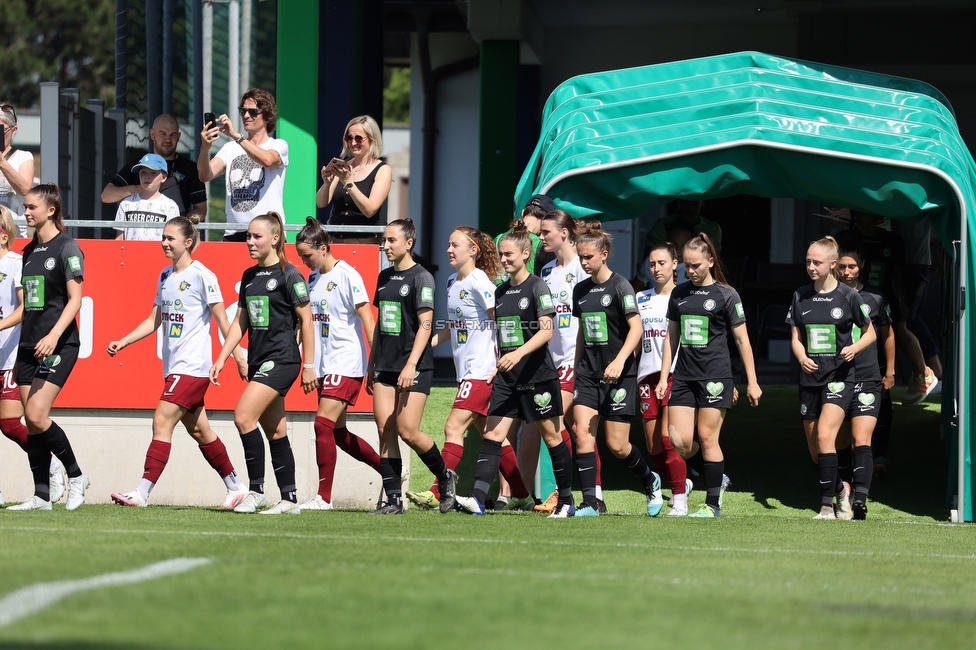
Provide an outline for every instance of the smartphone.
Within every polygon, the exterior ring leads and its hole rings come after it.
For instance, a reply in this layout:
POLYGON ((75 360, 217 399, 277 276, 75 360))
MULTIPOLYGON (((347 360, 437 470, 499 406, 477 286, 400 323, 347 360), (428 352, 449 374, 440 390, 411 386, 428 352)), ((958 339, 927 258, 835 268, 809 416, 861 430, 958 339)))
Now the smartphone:
POLYGON ((335 157, 337 158, 333 158, 331 162, 333 163, 337 163, 339 166, 346 165, 348 161, 335 157))
POLYGON ((216 114, 212 112, 208 112, 204 114, 204 127, 212 128, 217 125, 213 124, 216 122, 216 114))
POLYGON ((0 151, 6 149, 6 137, 5 133, 6 129, 6 125, 0 122, 0 151))

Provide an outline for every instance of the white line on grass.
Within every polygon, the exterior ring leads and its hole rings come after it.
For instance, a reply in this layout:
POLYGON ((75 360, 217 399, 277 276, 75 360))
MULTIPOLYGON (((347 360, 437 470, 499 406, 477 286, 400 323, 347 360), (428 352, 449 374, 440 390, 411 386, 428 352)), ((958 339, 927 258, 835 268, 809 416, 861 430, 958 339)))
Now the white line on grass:
POLYGON ((287 533, 262 533, 247 531, 194 531, 99 529, 81 530, 74 528, 44 527, 17 527, 12 526, 2 528, 6 531, 69 531, 75 534, 86 532, 96 534, 172 535, 267 538, 364 542, 387 541, 426 544, 430 543, 537 546, 579 547, 590 548, 630 548, 637 549, 720 553, 804 555, 839 557, 861 557, 968 560, 976 560, 976 554, 956 554, 858 551, 827 549, 759 548, 687 546, 664 544, 597 542, 550 540, 489 539, 447 537, 439 538, 399 536, 347 535, 287 533))
POLYGON ((0 627, 4 627, 41 610, 74 593, 106 587, 132 584, 188 571, 211 562, 210 558, 179 558, 156 563, 133 571, 110 573, 78 580, 39 583, 17 590, 0 599, 0 627))

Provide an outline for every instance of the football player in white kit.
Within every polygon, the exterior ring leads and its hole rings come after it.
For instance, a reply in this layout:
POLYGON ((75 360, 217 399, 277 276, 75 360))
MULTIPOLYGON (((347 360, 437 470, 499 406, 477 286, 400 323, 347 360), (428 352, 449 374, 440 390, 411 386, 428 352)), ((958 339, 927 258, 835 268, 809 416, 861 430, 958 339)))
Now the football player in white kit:
MULTIPOLYGON (((493 326, 495 299, 495 279, 502 273, 498 255, 493 240, 480 231, 469 226, 458 226, 450 236, 447 251, 450 265, 457 271, 448 278, 447 299, 448 323, 432 336, 431 346, 438 346, 450 340, 457 375, 458 391, 451 411, 445 425, 445 443, 441 453, 447 466, 455 471, 463 455, 465 431, 473 424, 481 435, 485 435, 491 388, 490 379, 496 367, 496 334, 493 326)), ((499 494, 498 503, 506 509, 516 509, 525 505, 530 497, 518 468, 514 449, 506 439, 501 450, 501 472, 511 494, 499 494)), ((428 492, 407 492, 407 498, 420 507, 430 509, 439 506, 439 487, 436 482, 428 492)))
MULTIPOLYGON (((17 444, 26 452, 28 430, 22 419, 24 413, 14 372, 20 333, 20 325, 23 315, 22 256, 10 250, 16 236, 16 227, 11 211, 4 206, 0 206, 0 375, 2 379, 0 386, 0 433, 17 444)), ((57 502, 64 494, 64 467, 52 453, 50 468, 50 502, 57 502)), ((0 492, 0 507, 6 502, 0 492)))
POLYGON ((667 334, 667 311, 671 293, 676 285, 678 261, 678 254, 674 244, 667 242, 653 247, 649 253, 649 266, 653 287, 637 293, 637 304, 642 323, 643 332, 638 365, 638 392, 640 403, 639 409, 643 423, 648 452, 655 469, 672 488, 672 507, 667 516, 687 516, 687 498, 691 483, 687 479, 687 465, 675 449, 667 432, 667 394, 660 400, 653 392, 660 378, 663 350, 667 334))
MULTIPOLYGON (((200 262, 191 257, 199 242, 199 234, 188 217, 176 217, 165 224, 161 240, 162 251, 173 263, 159 274, 155 299, 149 316, 121 339, 110 342, 106 351, 113 357, 131 344, 148 337, 162 327, 162 352, 164 389, 153 415, 152 437, 145 461, 145 472, 137 489, 127 493, 114 493, 110 496, 115 503, 123 506, 146 507, 152 491, 169 459, 173 434, 177 422, 182 422, 186 430, 197 443, 203 456, 224 481, 228 492, 221 509, 233 509, 249 492, 234 469, 223 443, 211 428, 204 405, 205 394, 210 384, 208 376, 212 361, 211 319, 215 319, 224 337, 230 327, 216 275, 200 262)), ((238 348, 233 352, 241 378, 247 378, 247 368, 242 351, 238 348)))
POLYGON ((319 387, 318 409, 314 423, 316 455, 319 477, 317 493, 300 507, 304 510, 331 510, 333 485, 338 448, 380 473, 380 459, 376 450, 367 442, 346 428, 346 410, 357 402, 366 372, 367 356, 365 339, 373 340, 375 324, 368 294, 361 276, 351 265, 332 256, 331 236, 314 217, 307 217, 305 228, 296 237, 296 250, 303 263, 312 271, 307 279, 315 334, 315 364, 319 387))

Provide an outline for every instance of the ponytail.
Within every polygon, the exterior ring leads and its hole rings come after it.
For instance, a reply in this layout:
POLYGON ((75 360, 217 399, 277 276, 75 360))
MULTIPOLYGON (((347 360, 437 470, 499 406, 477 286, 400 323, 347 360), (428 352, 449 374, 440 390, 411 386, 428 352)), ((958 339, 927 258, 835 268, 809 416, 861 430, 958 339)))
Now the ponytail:
POLYGON ((521 251, 531 251, 532 244, 527 227, 522 219, 517 219, 512 222, 512 226, 511 230, 503 235, 500 241, 510 241, 521 251))
POLYGON ((305 244, 315 248, 319 248, 325 245, 327 252, 331 252, 331 248, 332 238, 318 220, 315 217, 309 216, 306 219, 306 224, 296 237, 296 244, 305 244))
POLYGON ((560 230, 566 229, 568 233, 568 239, 572 244, 576 245, 576 234, 578 226, 578 222, 566 212, 560 209, 556 209, 546 213, 542 220, 555 222, 556 227, 560 230))
MULTIPOLYGON (((651 248, 648 254, 648 257, 656 251, 661 250, 665 251, 672 261, 678 261, 678 253, 676 245, 671 242, 663 242, 651 248)), ((677 283, 677 267, 673 273, 674 282, 677 283)))
POLYGON ((469 226, 459 226, 454 229, 464 236, 475 248, 475 266, 482 271, 493 281, 502 274, 498 253, 492 239, 479 230, 469 226))
POLYGON ((599 221, 585 221, 579 220, 577 224, 575 238, 577 246, 581 244, 594 245, 598 250, 610 253, 612 241, 612 236, 602 229, 602 223, 599 221))
POLYGON ((282 272, 286 269, 287 262, 285 248, 284 227, 281 215, 274 211, 254 217, 252 221, 260 221, 267 225, 272 236, 278 235, 278 241, 275 247, 275 251, 278 257, 282 272))
POLYGON ((199 233, 194 224, 191 218, 184 216, 179 216, 168 221, 165 225, 167 227, 171 226, 175 227, 184 239, 192 239, 192 243, 188 250, 192 253, 198 248, 200 241, 199 233))
MULTIPOLYGON (((44 202, 46 206, 54 208, 54 213, 50 219, 55 225, 57 230, 61 233, 67 234, 67 230, 63 223, 62 208, 62 196, 59 187, 53 183, 45 183, 33 187, 27 194, 32 194, 38 197, 44 202)), ((38 241, 38 233, 35 231, 33 239, 35 243, 38 241)))
POLYGON ((711 239, 706 233, 702 232, 691 238, 685 245, 685 249, 696 251, 713 260, 713 265, 710 272, 717 283, 728 285, 726 278, 723 271, 721 261, 718 252, 711 239))

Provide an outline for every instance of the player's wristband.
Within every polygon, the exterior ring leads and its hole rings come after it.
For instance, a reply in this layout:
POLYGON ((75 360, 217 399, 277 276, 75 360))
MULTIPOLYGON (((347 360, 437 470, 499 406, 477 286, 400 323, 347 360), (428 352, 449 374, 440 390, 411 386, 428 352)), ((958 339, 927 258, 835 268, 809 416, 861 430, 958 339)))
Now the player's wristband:
POLYGON ((303 368, 306 369, 314 369, 316 365, 312 364, 303 364, 303 368))

